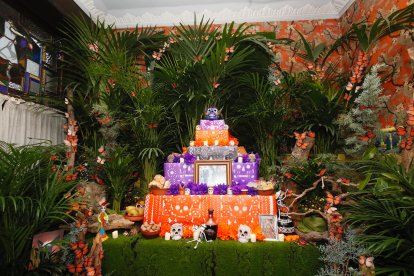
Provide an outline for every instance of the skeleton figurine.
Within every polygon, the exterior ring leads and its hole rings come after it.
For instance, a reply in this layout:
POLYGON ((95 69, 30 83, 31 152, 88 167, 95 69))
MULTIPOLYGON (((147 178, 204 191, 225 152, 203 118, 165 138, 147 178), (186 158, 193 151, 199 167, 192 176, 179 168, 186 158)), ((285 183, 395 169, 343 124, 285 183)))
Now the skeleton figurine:
POLYGON ((207 120, 218 120, 219 118, 219 112, 217 108, 215 107, 209 107, 207 110, 205 118, 207 120))
POLYGON ((194 232, 195 231, 199 232, 198 237, 198 239, 194 239, 190 241, 189 241, 186 243, 196 242, 196 246, 195 244, 194 249, 197 249, 198 245, 198 244, 203 242, 203 238, 206 242, 213 242, 213 240, 207 240, 205 233, 206 225, 204 224, 203 223, 200 227, 196 228, 194 228, 194 232))
POLYGON ((183 225, 180 223, 176 223, 171 226, 171 240, 180 240, 182 238, 183 232, 183 225))
POLYGON ((276 193, 276 194, 278 213, 278 223, 279 233, 285 234, 291 234, 295 231, 293 222, 291 218, 288 213, 289 213, 289 207, 285 205, 284 200, 286 198, 287 190, 285 191, 281 190, 276 193))
POLYGON ((239 242, 244 243, 245 243, 249 242, 251 234, 251 230, 249 226, 243 224, 239 226, 238 233, 238 238, 239 242))

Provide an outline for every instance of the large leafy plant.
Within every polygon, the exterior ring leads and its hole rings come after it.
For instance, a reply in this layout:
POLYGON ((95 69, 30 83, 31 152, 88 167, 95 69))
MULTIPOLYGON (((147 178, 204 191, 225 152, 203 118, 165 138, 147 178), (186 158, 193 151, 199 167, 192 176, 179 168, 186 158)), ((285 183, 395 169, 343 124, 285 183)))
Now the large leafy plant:
POLYGON ((358 240, 365 244, 369 252, 376 256, 376 267, 378 272, 389 275, 410 275, 414 269, 414 235, 412 230, 414 227, 414 171, 412 165, 408 172, 398 161, 396 157, 391 155, 375 156, 375 150, 369 150, 365 156, 365 160, 360 161, 356 163, 356 167, 365 175, 365 179, 359 183, 360 192, 355 195, 355 203, 349 209, 349 221, 354 227, 358 227, 362 232, 358 240))
POLYGON ((37 233, 49 230, 57 227, 59 223, 65 222, 69 217, 68 212, 72 207, 70 203, 72 197, 70 194, 74 188, 74 182, 67 179, 62 166, 56 161, 51 160, 57 149, 52 147, 32 146, 14 147, 10 145, 1 145, 0 150, 0 253, 2 257, 0 261, 1 268, 11 274, 21 275, 27 268, 31 248, 32 236, 37 233), (51 170, 54 164, 55 171, 51 170))
MULTIPOLYGON (((263 42, 265 38, 257 36, 250 36, 245 34, 249 26, 241 23, 237 26, 233 23, 223 25, 220 29, 216 28, 210 20, 197 22, 195 18, 194 25, 188 26, 183 25, 177 26, 171 36, 164 53, 155 53, 154 80, 154 90, 163 90, 163 99, 171 117, 171 123, 177 131, 182 146, 187 145, 189 140, 194 140, 195 127, 209 105, 216 105, 220 108, 226 104, 232 104, 239 95, 238 90, 241 84, 238 80, 245 72, 254 72, 263 65, 256 58, 263 57, 269 50, 263 42)), ((269 58, 262 68, 265 75, 269 58)))
POLYGON ((112 196, 112 200, 113 204, 112 207, 116 212, 120 212, 121 203, 130 184, 133 174, 134 169, 133 164, 133 159, 132 155, 128 154, 127 149, 128 148, 117 145, 111 152, 108 159, 103 166, 103 169, 106 177, 109 190, 112 196))

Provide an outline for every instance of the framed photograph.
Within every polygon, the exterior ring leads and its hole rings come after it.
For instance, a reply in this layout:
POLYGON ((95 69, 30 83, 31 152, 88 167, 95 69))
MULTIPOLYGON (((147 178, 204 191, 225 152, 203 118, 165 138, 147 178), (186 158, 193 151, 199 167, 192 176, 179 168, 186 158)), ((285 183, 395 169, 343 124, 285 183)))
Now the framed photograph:
POLYGON ((208 185, 206 186, 215 186, 221 184, 226 184, 231 186, 232 178, 232 160, 196 160, 194 163, 194 183, 203 183, 208 185))
POLYGON ((262 214, 264 215, 259 215, 259 222, 261 227, 262 233, 266 236, 265 241, 278 241, 278 233, 277 216, 275 215, 268 215, 262 214))

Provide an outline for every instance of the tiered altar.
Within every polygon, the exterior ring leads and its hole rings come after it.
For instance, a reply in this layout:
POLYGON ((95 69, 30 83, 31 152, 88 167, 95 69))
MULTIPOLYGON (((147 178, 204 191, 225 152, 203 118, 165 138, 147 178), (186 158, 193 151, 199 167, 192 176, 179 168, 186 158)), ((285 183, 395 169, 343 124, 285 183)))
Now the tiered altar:
MULTIPOLYGON (((220 225, 236 228, 243 224, 253 229, 260 229, 259 215, 273 215, 277 214, 276 196, 257 196, 257 191, 249 185, 258 180, 258 168, 260 160, 258 155, 239 152, 238 140, 230 135, 224 120, 218 118, 218 111, 214 107, 207 110, 206 117, 196 128, 195 141, 191 141, 189 146, 183 154, 173 154, 168 157, 164 167, 165 180, 162 176, 154 178, 155 184, 160 180, 165 182, 169 188, 167 195, 161 195, 151 194, 147 195, 145 205, 145 217, 144 221, 160 223, 164 226, 164 231, 168 230, 165 225, 172 225, 178 223, 182 225, 201 225, 206 221, 208 210, 213 208, 215 222, 220 225)), ((165 234, 161 230, 161 235, 165 234)))

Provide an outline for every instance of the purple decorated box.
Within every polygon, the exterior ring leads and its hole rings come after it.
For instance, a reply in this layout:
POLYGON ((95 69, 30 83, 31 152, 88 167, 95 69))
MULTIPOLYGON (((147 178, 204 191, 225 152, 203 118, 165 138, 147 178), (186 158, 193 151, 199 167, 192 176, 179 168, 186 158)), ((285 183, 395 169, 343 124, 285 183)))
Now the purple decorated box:
MULTIPOLYGON (((165 179, 170 181, 171 184, 186 184, 194 181, 194 165, 192 164, 189 165, 184 163, 164 163, 164 173, 165 179)), ((232 167, 232 182, 235 184, 247 184, 258 179, 258 162, 253 162, 241 163, 233 162, 232 167)))
POLYGON ((232 182, 235 184, 246 184, 246 186, 249 182, 254 181, 258 179, 258 168, 259 164, 256 160, 256 162, 249 162, 243 163, 233 162, 232 167, 232 182))
POLYGON ((164 163, 164 175, 165 179, 170 181, 171 184, 186 184, 189 182, 193 182, 194 180, 194 165, 192 164, 178 163, 164 163))
POLYGON ((228 129, 228 125, 226 125, 224 120, 200 120, 200 130, 226 130, 228 129))

